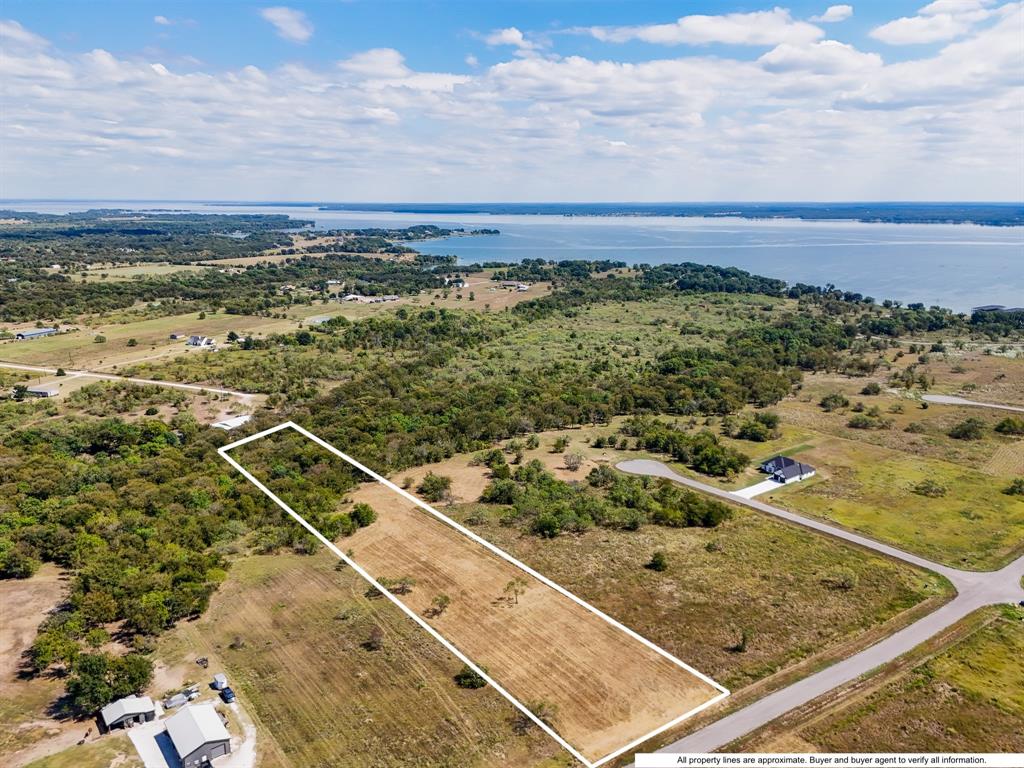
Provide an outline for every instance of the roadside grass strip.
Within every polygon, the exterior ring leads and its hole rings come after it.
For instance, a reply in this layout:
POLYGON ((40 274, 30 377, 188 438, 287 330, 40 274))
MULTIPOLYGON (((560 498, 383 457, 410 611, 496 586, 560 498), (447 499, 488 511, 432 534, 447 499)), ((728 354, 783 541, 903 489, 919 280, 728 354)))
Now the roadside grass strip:
MULTIPOLYGON (((717 703, 729 695, 728 690, 710 678, 505 552, 302 427, 292 422, 286 422, 221 447, 218 452, 226 461, 278 506, 292 517, 337 557, 344 562, 466 665, 474 671, 524 715, 588 768, 597 768, 717 703), (376 481, 386 488, 518 569, 576 604, 696 679, 695 686, 713 688, 713 695, 663 724, 596 759, 586 757, 583 752, 594 750, 581 745, 574 746, 489 674, 484 667, 477 663, 393 593, 383 586, 368 572, 323 535, 229 454, 234 449, 286 429, 292 429, 376 481)), ((579 673, 587 674, 585 667, 579 673)))

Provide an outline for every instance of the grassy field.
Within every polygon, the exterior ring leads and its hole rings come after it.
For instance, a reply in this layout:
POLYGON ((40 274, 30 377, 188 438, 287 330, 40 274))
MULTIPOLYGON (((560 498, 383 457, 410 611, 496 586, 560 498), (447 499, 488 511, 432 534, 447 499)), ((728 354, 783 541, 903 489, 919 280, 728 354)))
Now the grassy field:
POLYGON ((39 759, 27 764, 26 768, 144 768, 144 764, 126 733, 104 735, 100 740, 80 745, 72 746, 65 750, 39 759))
POLYGON ((761 497, 765 501, 830 520, 943 563, 970 569, 994 569, 1009 561, 1024 548, 1024 500, 1001 492, 1010 483, 1010 477, 996 478, 979 470, 841 438, 825 437, 794 455, 817 468, 819 475, 811 480, 784 487, 761 497), (930 479, 945 489, 943 496, 930 497, 914 491, 919 484, 930 479))
MULTIPOLYGON (((416 586, 400 599, 481 666, 522 703, 542 702, 552 706, 551 726, 590 760, 597 760, 718 695, 718 690, 586 609, 379 484, 369 482, 352 494, 352 500, 370 503, 379 518, 340 543, 372 575, 381 579, 412 578, 416 586), (450 596, 451 604, 441 615, 431 611, 432 599, 441 594, 450 596), (523 581, 523 593, 512 598, 503 590, 516 579, 523 581)), ((339 470, 324 451, 317 473, 339 470)), ((258 466, 249 466, 257 477, 266 477, 258 466)), ((243 447, 238 460, 245 462, 243 447)))
POLYGON ((982 625, 973 634, 866 696, 830 707, 798 732, 799 738, 820 750, 843 752, 1024 752, 1024 618, 1024 611, 1005 607, 984 609, 982 625))
MULTIPOLYGON (((139 265, 121 266, 93 266, 83 274, 86 282, 118 282, 146 276, 165 276, 178 273, 195 273, 204 271, 211 268, 203 266, 162 263, 148 263, 139 265)), ((72 275, 72 279, 82 279, 82 274, 72 275)))
POLYGON ((334 556, 324 553, 313 556, 282 555, 247 557, 236 562, 205 617, 169 637, 164 647, 168 662, 176 663, 209 653, 218 656, 248 712, 257 720, 261 765, 288 768, 354 768, 368 765, 458 768, 465 766, 522 766, 532 768, 555 768, 571 765, 571 758, 538 728, 519 731, 514 708, 491 689, 460 689, 452 679, 462 666, 444 648, 385 600, 365 598, 366 583, 351 570, 337 570, 334 556), (376 626, 382 632, 382 647, 376 651, 363 647, 376 626))

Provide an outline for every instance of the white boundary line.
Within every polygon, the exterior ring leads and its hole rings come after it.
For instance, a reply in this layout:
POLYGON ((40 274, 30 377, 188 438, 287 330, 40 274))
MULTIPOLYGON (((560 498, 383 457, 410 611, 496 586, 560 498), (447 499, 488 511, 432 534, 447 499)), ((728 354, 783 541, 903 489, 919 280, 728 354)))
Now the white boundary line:
POLYGON ((437 640, 588 768, 596 768, 717 703, 730 694, 728 689, 562 587, 466 528, 294 422, 288 421, 218 448, 218 453, 248 480, 311 533, 324 545, 437 640), (468 657, 340 550, 314 527, 293 510, 238 462, 228 455, 229 451, 287 428, 293 429, 473 540, 573 601, 685 670, 718 690, 719 694, 682 715, 595 761, 589 761, 547 724, 537 717, 468 657))

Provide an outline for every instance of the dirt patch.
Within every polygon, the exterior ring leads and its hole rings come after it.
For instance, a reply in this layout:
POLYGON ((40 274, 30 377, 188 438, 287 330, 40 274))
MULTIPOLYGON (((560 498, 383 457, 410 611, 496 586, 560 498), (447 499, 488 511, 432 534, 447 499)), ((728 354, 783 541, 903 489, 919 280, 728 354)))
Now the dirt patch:
POLYGON ((0 580, 0 650, 0 691, 4 691, 12 684, 23 684, 16 680, 24 651, 30 647, 35 638, 37 629, 49 611, 57 606, 66 590, 66 585, 58 568, 50 564, 44 564, 32 578, 25 580, 0 580))

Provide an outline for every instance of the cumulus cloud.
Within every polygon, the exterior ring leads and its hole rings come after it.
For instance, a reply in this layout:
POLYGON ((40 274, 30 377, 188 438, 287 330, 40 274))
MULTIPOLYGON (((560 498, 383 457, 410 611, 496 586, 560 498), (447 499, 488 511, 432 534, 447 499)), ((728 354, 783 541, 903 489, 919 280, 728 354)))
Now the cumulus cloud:
POLYGON ((161 15, 156 15, 153 19, 154 23, 164 26, 169 26, 173 24, 171 20, 165 16, 161 15))
POLYGON ((819 39, 824 34, 820 28, 806 22, 794 20, 787 9, 775 8, 770 11, 716 15, 691 15, 682 17, 673 23, 633 26, 605 27, 592 27, 581 30, 602 41, 619 43, 634 40, 666 45, 720 43, 742 45, 773 45, 785 42, 794 43, 805 43, 819 39))
POLYGON ((522 32, 517 27, 510 27, 502 29, 495 30, 484 37, 484 41, 491 46, 497 46, 508 45, 516 47, 518 49, 527 51, 534 50, 537 46, 533 42, 526 40, 522 32))
POLYGON ((891 45, 923 44, 949 40, 965 35, 979 22, 988 18, 993 14, 986 8, 991 4, 990 0, 937 0, 921 8, 915 16, 899 18, 874 28, 869 34, 874 38, 891 45))
POLYGON ((674 52, 626 61, 567 53, 549 58, 496 48, 500 61, 465 73, 423 71, 394 48, 364 50, 332 65, 293 62, 276 67, 189 65, 156 50, 130 59, 98 48, 85 54, 60 48, 14 22, 0 22, 4 48, 0 70, 5 89, 5 119, 0 124, 0 160, 10 197, 123 196, 155 198, 378 199, 587 199, 598 188, 631 199, 844 198, 1013 198, 1020 174, 1019 108, 1024 69, 1020 54, 1021 5, 993 9, 990 19, 928 57, 904 57, 893 63, 841 40, 798 38, 774 43, 758 58, 674 52), (1008 158, 1018 158, 1016 172, 1007 173, 1008 158))
POLYGON ((304 12, 285 6, 266 7, 260 11, 260 15, 275 27, 277 34, 285 40, 298 43, 305 43, 311 38, 314 32, 314 27, 304 12))
POLYGON ((847 4, 829 6, 823 14, 810 17, 809 21, 821 23, 832 23, 844 21, 853 15, 853 7, 847 4))
POLYGON ((6 44, 22 47, 41 48, 49 44, 44 38, 24 28, 19 22, 12 20, 0 20, 0 39, 6 44))

